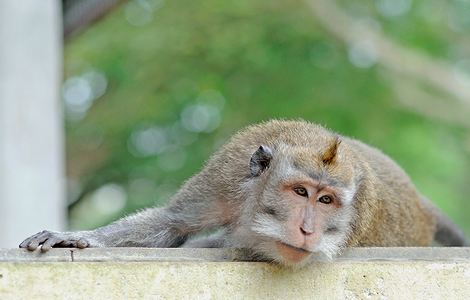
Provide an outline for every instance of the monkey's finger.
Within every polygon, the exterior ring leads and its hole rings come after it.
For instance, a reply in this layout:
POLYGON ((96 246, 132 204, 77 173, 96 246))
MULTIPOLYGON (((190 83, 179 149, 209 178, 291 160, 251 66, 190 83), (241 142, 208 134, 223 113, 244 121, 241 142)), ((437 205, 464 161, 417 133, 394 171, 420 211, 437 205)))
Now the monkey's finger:
POLYGON ((43 231, 38 233, 37 233, 33 235, 32 236, 25 239, 19 246, 21 248, 27 248, 28 245, 35 239, 39 236, 45 232, 43 231))
POLYGON ((62 241, 58 242, 57 246, 60 247, 67 247, 71 245, 71 241, 67 240, 60 240, 62 241))
POLYGON ((88 247, 89 245, 88 241, 87 241, 83 239, 79 239, 76 244, 77 248, 83 249, 84 248, 88 247))
POLYGON ((50 250, 50 249, 56 245, 61 242, 61 239, 53 238, 49 238, 42 244, 41 248, 41 252, 46 252, 50 250))
POLYGON ((31 241, 31 237, 26 239, 18 246, 21 248, 26 248, 30 242, 31 241))
POLYGON ((27 245, 27 249, 30 251, 33 251, 39 247, 39 245, 40 245, 48 239, 49 235, 49 233, 47 232, 41 232, 36 238, 32 239, 32 241, 27 245))
POLYGON ((27 245, 27 249, 30 251, 33 251, 39 247, 39 242, 38 240, 34 240, 32 241, 27 245))

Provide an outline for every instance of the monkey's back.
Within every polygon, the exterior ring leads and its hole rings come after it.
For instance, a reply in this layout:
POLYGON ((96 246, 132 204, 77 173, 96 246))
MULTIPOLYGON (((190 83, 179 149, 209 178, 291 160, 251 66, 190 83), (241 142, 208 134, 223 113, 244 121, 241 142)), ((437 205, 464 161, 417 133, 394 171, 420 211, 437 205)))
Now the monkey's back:
POLYGON ((423 198, 417 190, 409 177, 397 163, 377 149, 356 140, 346 139, 348 144, 354 149, 363 160, 367 174, 363 180, 363 189, 357 194, 356 207, 359 216, 358 222, 349 242, 350 246, 429 246, 433 242, 436 229, 436 218, 430 209, 429 205, 423 202, 423 198))

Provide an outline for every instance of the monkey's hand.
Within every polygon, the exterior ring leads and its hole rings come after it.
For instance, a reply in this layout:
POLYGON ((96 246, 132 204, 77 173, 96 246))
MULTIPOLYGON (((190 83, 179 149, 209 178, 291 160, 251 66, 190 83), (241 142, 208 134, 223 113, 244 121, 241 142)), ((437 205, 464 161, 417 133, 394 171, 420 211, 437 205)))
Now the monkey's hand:
POLYGON ((90 243, 88 239, 85 238, 85 232, 57 232, 44 230, 24 240, 19 246, 21 248, 25 248, 30 251, 34 251, 41 245, 41 251, 45 252, 49 250, 53 247, 62 247, 83 248, 90 247, 90 243))

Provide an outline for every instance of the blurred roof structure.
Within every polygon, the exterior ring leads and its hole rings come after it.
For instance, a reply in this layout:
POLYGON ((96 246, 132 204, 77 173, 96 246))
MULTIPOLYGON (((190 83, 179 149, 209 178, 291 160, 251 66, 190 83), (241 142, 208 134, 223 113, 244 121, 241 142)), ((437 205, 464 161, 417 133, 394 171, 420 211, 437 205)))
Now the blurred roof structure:
POLYGON ((104 16, 110 11, 125 1, 123 0, 82 0, 78 1, 74 0, 62 0, 63 14, 63 24, 64 38, 67 39, 78 33, 104 16))

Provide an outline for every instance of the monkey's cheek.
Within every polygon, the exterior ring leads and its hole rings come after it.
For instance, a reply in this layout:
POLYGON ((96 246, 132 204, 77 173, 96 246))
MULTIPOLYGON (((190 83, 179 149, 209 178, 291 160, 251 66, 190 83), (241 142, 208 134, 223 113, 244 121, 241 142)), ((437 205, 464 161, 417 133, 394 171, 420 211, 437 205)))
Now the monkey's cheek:
POLYGON ((278 241, 276 243, 276 247, 280 255, 288 262, 293 264, 298 263, 307 258, 311 253, 307 251, 290 246, 278 241))

